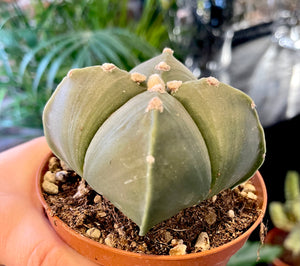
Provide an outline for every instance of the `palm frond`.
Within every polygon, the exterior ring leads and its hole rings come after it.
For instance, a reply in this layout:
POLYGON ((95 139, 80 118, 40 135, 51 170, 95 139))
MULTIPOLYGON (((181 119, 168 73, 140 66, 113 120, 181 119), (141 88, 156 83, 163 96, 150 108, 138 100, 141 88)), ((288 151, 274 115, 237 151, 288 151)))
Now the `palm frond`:
POLYGON ((92 32, 90 31, 72 32, 66 35, 58 36, 41 43, 25 55, 20 65, 19 75, 22 79, 25 72, 31 62, 36 60, 37 54, 45 50, 44 55, 39 61, 35 69, 35 73, 32 85, 32 92, 36 94, 41 81, 45 74, 47 81, 46 84, 47 88, 52 89, 59 69, 63 64, 66 68, 83 67, 95 64, 101 64, 107 62, 113 63, 119 67, 124 68, 128 70, 138 63, 141 59, 135 55, 139 55, 142 59, 146 59, 154 55, 158 51, 146 42, 132 33, 124 29, 114 28, 110 29, 100 30, 92 32))
POLYGON ((2 103, 7 91, 6 92, 6 88, 1 88, 0 86, 0 112, 1 114, 1 109, 2 103))
POLYGON ((129 47, 134 50, 137 51, 141 52, 143 56, 143 58, 150 58, 154 55, 158 53, 158 49, 151 45, 143 38, 139 36, 128 31, 124 30, 120 28, 116 28, 112 29, 112 32, 117 35, 121 43, 126 46, 129 47))
POLYGON ((92 63, 89 61, 91 61, 89 49, 89 46, 87 45, 83 47, 84 48, 80 50, 77 55, 71 68, 79 68, 90 65, 92 63), (89 62, 90 64, 88 64, 89 62), (88 58, 90 59, 87 59, 88 58))
POLYGON ((59 68, 67 57, 71 55, 70 54, 80 47, 85 41, 86 40, 82 39, 75 42, 61 53, 52 63, 50 68, 48 72, 47 79, 47 86, 48 88, 52 88, 54 84, 54 80, 59 68))
POLYGON ((31 28, 30 25, 30 19, 26 14, 24 11, 25 10, 21 8, 17 2, 16 2, 14 3, 13 4, 13 8, 15 13, 19 18, 16 22, 19 24, 20 23, 24 25, 26 29, 27 28, 31 28))
POLYGON ((97 64, 100 64, 109 61, 106 55, 103 51, 104 50, 101 46, 102 44, 101 42, 97 43, 97 39, 95 42, 93 37, 92 39, 91 37, 90 44, 89 42, 90 49, 93 54, 98 62, 97 64))
POLYGON ((69 44, 74 41, 77 40, 77 35, 71 35, 68 39, 68 36, 60 42, 58 42, 56 46, 55 46, 44 56, 40 62, 37 68, 35 77, 33 83, 32 87, 33 91, 36 91, 38 87, 43 74, 44 74, 45 71, 51 60, 59 53, 69 44))
POLYGON ((165 35, 162 17, 159 13, 159 0, 144 0, 145 6, 140 20, 138 20, 128 12, 128 0, 121 1, 117 0, 104 0, 48 1, 46 5, 43 0, 31 0, 29 10, 20 7, 17 1, 6 3, 0 2, 0 50, 1 74, 6 76, 7 82, 0 84, 0 89, 10 86, 5 97, 11 97, 14 103, 6 113, 15 121, 37 125, 41 124, 40 117, 43 106, 50 95, 56 83, 60 81, 70 68, 86 66, 110 62, 123 69, 128 70, 135 66, 138 62, 144 61, 153 56, 159 51, 152 47, 154 43, 160 50, 162 43, 165 39, 165 35))
POLYGON ((37 53, 43 49, 47 48, 55 43, 66 39, 66 35, 61 35, 59 36, 53 37, 52 39, 48 40, 45 41, 36 46, 36 47, 25 54, 20 64, 19 73, 19 75, 21 79, 22 80, 25 71, 28 65, 34 58, 37 53))
POLYGON ((2 63, 7 74, 9 78, 12 78, 13 77, 13 73, 11 68, 8 56, 4 49, 3 45, 2 45, 0 41, 0 61, 2 61, 2 63))
POLYGON ((112 49, 118 54, 120 58, 123 58, 122 63, 122 67, 125 66, 126 66, 124 58, 126 58, 126 61, 127 65, 135 65, 137 62, 136 58, 133 55, 130 50, 131 48, 127 46, 120 42, 120 40, 117 35, 112 32, 114 31, 109 30, 105 30, 101 32, 97 32, 100 34, 98 35, 102 35, 102 40, 111 46, 111 50, 112 49))
POLYGON ((99 57, 101 53, 103 56, 107 58, 107 60, 100 63, 109 62, 113 63, 120 67, 124 67, 124 65, 119 57, 119 56, 115 50, 113 49, 111 49, 110 44, 107 40, 105 35, 95 33, 93 37, 91 41, 91 42, 95 44, 98 49, 98 57, 99 57))

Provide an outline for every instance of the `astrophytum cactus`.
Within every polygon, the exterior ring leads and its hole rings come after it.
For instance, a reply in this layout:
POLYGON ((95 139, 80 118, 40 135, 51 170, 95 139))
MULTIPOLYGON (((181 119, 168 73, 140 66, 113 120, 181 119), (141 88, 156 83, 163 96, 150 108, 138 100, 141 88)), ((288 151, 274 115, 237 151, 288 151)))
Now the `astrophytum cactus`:
POLYGON ((71 70, 59 85, 45 107, 43 118, 45 135, 53 152, 86 180, 93 189, 107 198, 128 217, 132 219, 140 228, 140 235, 144 235, 154 225, 174 215, 181 210, 208 198, 224 189, 233 187, 250 178, 263 162, 265 151, 264 134, 257 115, 253 101, 246 95, 240 91, 222 83, 211 77, 197 80, 189 70, 174 57, 171 49, 165 48, 162 54, 139 65, 129 73, 107 63, 103 65, 71 70))

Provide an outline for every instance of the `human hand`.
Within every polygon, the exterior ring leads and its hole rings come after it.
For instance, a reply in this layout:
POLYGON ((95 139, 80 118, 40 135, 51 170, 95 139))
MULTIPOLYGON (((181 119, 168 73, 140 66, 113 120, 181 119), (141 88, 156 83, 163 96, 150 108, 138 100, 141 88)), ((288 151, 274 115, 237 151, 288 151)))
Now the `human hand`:
POLYGON ((49 150, 44 137, 41 137, 6 151, 0 153, 0 265, 3 264, 7 266, 22 265, 61 265, 66 266, 70 265, 74 266, 78 265, 91 266, 96 264, 85 258, 67 245, 56 235, 44 213, 43 208, 38 198, 35 188, 35 182, 36 172, 43 157, 49 150))

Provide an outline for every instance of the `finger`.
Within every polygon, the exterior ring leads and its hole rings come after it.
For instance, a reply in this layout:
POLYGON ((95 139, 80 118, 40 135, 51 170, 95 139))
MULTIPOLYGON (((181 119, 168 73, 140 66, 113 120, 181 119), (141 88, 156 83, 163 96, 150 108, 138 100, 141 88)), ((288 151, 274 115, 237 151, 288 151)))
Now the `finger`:
POLYGON ((36 194, 35 191, 34 181, 35 179, 36 173, 43 158, 50 150, 43 136, 11 149, 4 152, 0 153, 0 192, 15 193, 22 195, 31 197, 31 196, 36 194))
POLYGON ((2 207, 5 205, 0 205, 1 218, 0 221, 0 227, 3 231, 0 238, 1 248, 0 262, 6 265, 84 265, 91 266, 95 264, 82 256, 68 246, 59 238, 51 227, 46 217, 36 208, 32 208, 32 206, 29 202, 18 196, 11 196, 7 195, 2 198, 6 201, 5 208, 2 207))
POLYGON ((65 244, 55 233, 51 227, 43 212, 42 207, 38 200, 35 190, 35 179, 36 173, 42 158, 49 150, 44 138, 42 137, 11 149, 0 154, 0 229, 0 263, 7 265, 95 265, 65 244))

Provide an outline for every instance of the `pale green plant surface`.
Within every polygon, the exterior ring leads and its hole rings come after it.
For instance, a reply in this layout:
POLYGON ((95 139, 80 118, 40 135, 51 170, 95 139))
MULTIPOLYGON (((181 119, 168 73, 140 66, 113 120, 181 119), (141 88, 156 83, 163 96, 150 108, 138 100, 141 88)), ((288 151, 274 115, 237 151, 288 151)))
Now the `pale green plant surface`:
POLYGON ((227 265, 228 266, 249 266, 262 265, 259 263, 270 263, 282 253, 282 248, 279 246, 265 245, 261 245, 261 243, 259 242, 255 242, 247 241, 241 249, 236 253, 232 256, 227 265))
POLYGON ((107 64, 80 69, 71 70, 58 87, 45 107, 43 118, 45 135, 53 152, 86 180, 98 193, 102 194, 140 227, 140 235, 144 235, 156 224, 176 214, 182 209, 189 207, 227 188, 231 188, 250 178, 264 161, 265 145, 264 134, 257 115, 253 101, 244 93, 211 77, 197 80, 187 68, 174 58, 170 49, 165 49, 163 53, 137 66, 129 73, 119 69, 112 64, 107 64))

